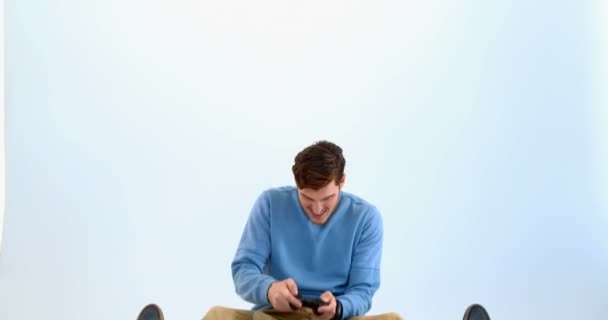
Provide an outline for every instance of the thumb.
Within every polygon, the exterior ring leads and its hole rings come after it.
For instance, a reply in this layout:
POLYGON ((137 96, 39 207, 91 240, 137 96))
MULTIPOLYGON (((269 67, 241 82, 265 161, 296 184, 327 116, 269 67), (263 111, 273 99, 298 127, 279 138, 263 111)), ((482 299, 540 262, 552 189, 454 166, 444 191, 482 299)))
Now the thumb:
POLYGON ((320 299, 325 303, 329 303, 328 304, 331 302, 333 295, 330 291, 326 291, 321 295, 320 299))

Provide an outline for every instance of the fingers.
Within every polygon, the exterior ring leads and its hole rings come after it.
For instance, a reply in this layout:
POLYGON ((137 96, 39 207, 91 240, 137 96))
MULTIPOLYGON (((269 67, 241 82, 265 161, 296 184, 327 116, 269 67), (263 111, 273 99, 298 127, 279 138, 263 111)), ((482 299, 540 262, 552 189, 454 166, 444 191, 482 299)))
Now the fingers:
MULTIPOLYGON (((298 310, 302 308, 302 302, 296 297, 298 293, 297 285, 293 279, 289 278, 282 281, 279 281, 272 283, 268 291, 268 299, 275 310, 285 312, 298 310)), ((314 314, 311 315, 314 320, 330 320, 335 316, 337 303, 335 298, 330 291, 325 291, 319 298, 325 304, 317 308, 318 315, 314 314)))
POLYGON ((285 280, 284 281, 291 294, 295 296, 298 294, 298 289, 296 284, 294 280, 290 278, 289 278, 285 280))
POLYGON ((272 283, 268 291, 268 299, 273 308, 279 311, 291 311, 299 309, 302 307, 301 302, 296 298, 292 292, 297 292, 297 286, 293 279, 288 279, 272 283))
POLYGON ((301 307, 302 309, 302 302, 293 295, 289 294, 291 295, 287 295, 286 298, 292 309, 299 310, 301 307))
POLYGON ((327 304, 331 303, 332 299, 334 298, 333 294, 329 291, 325 291, 320 297, 320 298, 323 302, 327 304))
MULTIPOLYGON (((334 317, 336 310, 336 300, 332 293, 329 291, 325 291, 320 297, 320 298, 323 302, 327 304, 328 305, 321 306, 317 309, 320 314, 317 319, 326 320, 331 319, 334 317)), ((315 317, 312 318, 315 319, 315 317)))
POLYGON ((285 295, 285 297, 292 308, 299 309, 302 307, 301 301, 300 300, 296 298, 298 291, 297 285, 293 279, 289 278, 285 280, 284 280, 286 288, 288 289, 288 294, 285 295))

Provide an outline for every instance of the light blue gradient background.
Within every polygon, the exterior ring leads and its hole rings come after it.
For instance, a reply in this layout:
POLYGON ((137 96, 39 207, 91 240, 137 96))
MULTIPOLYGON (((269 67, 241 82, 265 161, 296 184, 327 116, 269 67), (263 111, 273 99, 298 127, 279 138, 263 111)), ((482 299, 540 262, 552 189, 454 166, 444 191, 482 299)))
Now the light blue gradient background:
POLYGON ((608 315, 608 216, 607 5, 601 1, 254 1, 76 1, 7 0, 5 4, 6 55, 6 208, 3 250, 0 260, 0 319, 134 319, 143 305, 153 301, 163 306, 167 320, 200 319, 207 309, 216 304, 249 308, 233 291, 229 265, 251 205, 263 188, 293 183, 290 168, 295 153, 317 139, 330 139, 343 146, 347 160, 347 191, 361 195, 381 208, 386 226, 381 285, 371 313, 395 311, 412 320, 460 319, 467 304, 478 302, 489 308, 493 319, 606 319, 608 315))

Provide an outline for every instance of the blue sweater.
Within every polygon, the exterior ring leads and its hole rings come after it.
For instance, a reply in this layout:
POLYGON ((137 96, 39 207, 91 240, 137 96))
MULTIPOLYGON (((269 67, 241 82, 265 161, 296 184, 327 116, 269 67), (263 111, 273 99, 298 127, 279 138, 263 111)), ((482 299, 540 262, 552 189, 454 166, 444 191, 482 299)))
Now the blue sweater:
POLYGON ((372 298, 380 283, 380 267, 383 233, 381 216, 376 208, 364 200, 346 192, 341 192, 337 206, 327 222, 322 225, 312 224, 300 204, 296 187, 281 187, 263 192, 256 201, 246 225, 232 264, 232 273, 237 293, 244 299, 255 304, 254 309, 272 308, 267 297, 267 292, 272 282, 292 278, 297 284, 299 293, 306 297, 318 297, 326 290, 331 291, 342 304, 344 318, 363 315, 371 308, 372 298))

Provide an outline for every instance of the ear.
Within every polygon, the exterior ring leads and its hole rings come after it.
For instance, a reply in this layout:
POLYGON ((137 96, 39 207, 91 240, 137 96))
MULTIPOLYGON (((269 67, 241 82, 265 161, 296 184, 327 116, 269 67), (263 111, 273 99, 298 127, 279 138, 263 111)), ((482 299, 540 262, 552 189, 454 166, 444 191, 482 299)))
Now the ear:
POLYGON ((340 189, 344 186, 346 177, 346 173, 345 175, 344 173, 339 183, 339 187, 340 189))

